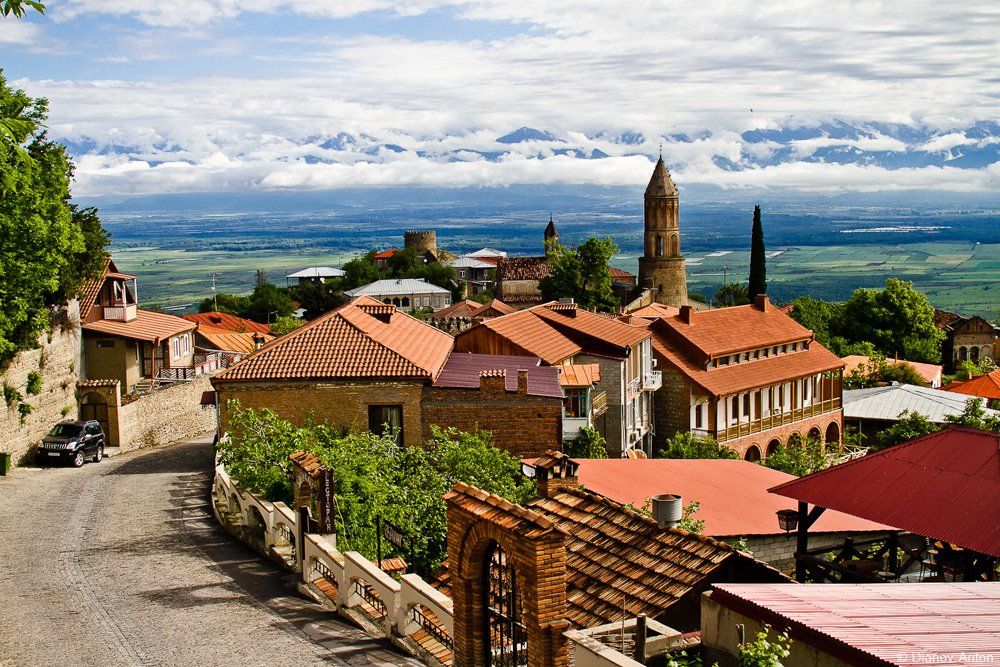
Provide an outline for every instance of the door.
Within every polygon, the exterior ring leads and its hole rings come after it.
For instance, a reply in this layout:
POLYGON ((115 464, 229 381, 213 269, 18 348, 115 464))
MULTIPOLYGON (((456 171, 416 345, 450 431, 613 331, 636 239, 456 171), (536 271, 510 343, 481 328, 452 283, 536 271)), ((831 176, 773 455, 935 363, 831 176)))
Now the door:
POLYGON ((103 397, 93 392, 86 395, 84 399, 84 403, 80 405, 80 420, 95 420, 100 423, 101 428, 106 436, 109 431, 108 426, 108 408, 107 404, 103 402, 103 397))

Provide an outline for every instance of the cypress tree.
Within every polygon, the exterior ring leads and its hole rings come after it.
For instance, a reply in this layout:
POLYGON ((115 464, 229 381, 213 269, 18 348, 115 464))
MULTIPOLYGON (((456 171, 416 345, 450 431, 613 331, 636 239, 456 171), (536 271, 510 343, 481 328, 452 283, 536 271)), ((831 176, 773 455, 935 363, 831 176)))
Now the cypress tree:
POLYGON ((755 205, 753 217, 748 293, 751 303, 755 300, 757 295, 767 293, 766 278, 766 268, 765 247, 761 219, 761 211, 759 205, 755 205))

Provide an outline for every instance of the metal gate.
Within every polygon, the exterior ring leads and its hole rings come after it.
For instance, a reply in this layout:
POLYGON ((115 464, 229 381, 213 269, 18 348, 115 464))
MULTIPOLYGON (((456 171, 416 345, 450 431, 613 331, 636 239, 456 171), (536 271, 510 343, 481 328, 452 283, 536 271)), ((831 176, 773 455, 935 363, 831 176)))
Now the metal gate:
POLYGON ((508 561, 502 548, 494 541, 486 551, 483 573, 484 579, 484 612, 486 644, 485 665, 501 667, 519 667, 527 664, 528 657, 527 644, 527 634, 523 621, 522 601, 514 568, 508 561))

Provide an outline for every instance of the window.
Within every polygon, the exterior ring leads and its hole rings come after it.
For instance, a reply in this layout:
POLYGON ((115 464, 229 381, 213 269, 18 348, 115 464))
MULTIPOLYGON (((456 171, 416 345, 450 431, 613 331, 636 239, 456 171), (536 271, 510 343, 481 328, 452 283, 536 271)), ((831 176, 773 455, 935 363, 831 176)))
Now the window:
POLYGON ((101 339, 96 341, 96 348, 115 348, 115 339, 101 339))
POLYGON ((663 256, 664 252, 664 243, 662 235, 657 235, 656 238, 655 256, 659 257, 663 256))
POLYGON ((731 410, 730 419, 739 419, 739 396, 733 396, 731 400, 731 410))
POLYGON ((409 297, 403 297, 401 301, 402 308, 403 307, 409 307, 410 305, 410 301, 409 297))
POLYGON ((430 297, 426 296, 424 297, 423 298, 423 306, 428 307, 430 306, 430 297))
POLYGON ((703 414, 702 410, 703 406, 702 404, 696 404, 695 409, 695 429, 703 429, 703 414))
POLYGON ((171 340, 171 344, 173 352, 173 358, 179 358, 180 354, 179 338, 175 338, 171 340))
POLYGON ((750 413, 750 394, 748 393, 743 395, 743 414, 749 417, 750 413))
POLYGON ((564 405, 564 417, 575 418, 586 417, 588 414, 588 388, 565 388, 564 405))
POLYGON ((394 434, 395 443, 400 446, 403 441, 403 405, 369 405, 368 410, 368 425, 369 431, 377 435, 394 434))
POLYGON ((190 334, 186 334, 182 337, 183 345, 183 352, 186 354, 190 353, 191 349, 191 345, 190 334))

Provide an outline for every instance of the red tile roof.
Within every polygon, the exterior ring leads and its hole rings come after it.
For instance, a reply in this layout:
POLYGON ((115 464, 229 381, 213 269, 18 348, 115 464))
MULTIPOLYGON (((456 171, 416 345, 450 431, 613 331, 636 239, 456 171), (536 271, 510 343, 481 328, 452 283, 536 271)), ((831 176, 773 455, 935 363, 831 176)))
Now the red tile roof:
POLYGON ((313 453, 301 450, 289 455, 289 459, 309 476, 315 479, 319 477, 324 467, 322 460, 313 453))
MULTIPOLYGON (((712 580, 727 571, 742 582, 779 582, 788 580, 781 573, 724 543, 679 529, 660 529, 652 518, 597 494, 578 489, 555 493, 552 497, 535 499, 526 505, 528 509, 552 522, 566 537, 568 620, 578 627, 591 627, 622 619, 623 612, 628 617, 644 614, 661 621, 681 599, 706 589, 712 580)), ((692 619, 695 628, 699 621, 692 619)))
POLYGON ((756 305, 748 305, 692 312, 690 323, 683 322, 681 316, 667 317, 660 320, 665 326, 707 357, 726 355, 742 351, 812 339, 812 332, 769 303, 763 310, 756 305))
POLYGON ((188 314, 182 315, 183 318, 201 325, 237 332, 258 332, 264 334, 271 334, 270 327, 252 320, 225 313, 211 312, 188 314))
POLYGON ((81 322, 86 322, 88 316, 97 299, 106 277, 110 273, 118 271, 117 267, 112 259, 109 256, 106 260, 98 278, 87 282, 81 287, 79 299, 80 316, 81 322))
POLYGON ((994 664, 1000 662, 1000 582, 950 583, 863 584, 859 585, 804 584, 715 584, 710 597, 719 603, 779 629, 791 626, 791 637, 835 656, 842 664, 926 665, 994 664))
POLYGON ((517 392, 518 371, 525 369, 528 373, 528 394, 562 399, 558 368, 550 366, 541 366, 538 358, 519 356, 506 356, 453 352, 433 384, 437 387, 452 388, 471 388, 478 389, 480 385, 480 374, 485 371, 496 369, 506 370, 506 389, 510 392, 517 392))
POLYGON ((654 303, 649 305, 628 313, 629 315, 642 318, 653 319, 671 317, 679 315, 679 308, 664 305, 658 303, 654 303))
POLYGON ((844 363, 835 355, 813 340, 807 349, 725 366, 707 369, 681 350, 675 339, 653 322, 638 319, 633 321, 632 327, 652 329, 653 335, 652 346, 654 352, 661 361, 675 367, 695 384, 713 396, 721 397, 755 388, 842 368, 844 363))
MULTIPOLYGON (((578 479, 585 488, 624 504, 643 507, 649 498, 664 493, 682 496, 684 504, 695 501, 701 505, 694 518, 705 521, 704 534, 710 536, 741 536, 784 534, 778 527, 776 512, 783 509, 795 509, 795 502, 768 493, 769 488, 796 479, 791 475, 743 460, 631 459, 573 459, 578 465, 578 479)), ((835 511, 827 511, 816 522, 809 532, 854 532, 891 530, 888 526, 835 511)))
MULTIPOLYGON (((552 302, 484 321, 477 327, 485 327, 497 335, 503 337, 529 354, 539 357, 548 364, 555 364, 582 352, 600 354, 604 356, 625 356, 625 350, 647 338, 650 334, 613 319, 606 318, 577 307, 573 304, 561 304, 552 302)), ((459 339, 469 334, 477 328, 474 327, 458 335, 459 339)))
POLYGON ((966 381, 952 383, 942 388, 948 391, 995 400, 1000 400, 1000 370, 996 370, 988 374, 976 377, 966 381))
POLYGON ((265 344, 275 338, 274 336, 253 332, 238 332, 220 328, 199 325, 197 332, 198 336, 204 338, 210 349, 232 352, 249 353, 256 351, 258 339, 262 339, 265 344))
POLYGON ((613 281, 622 281, 626 282, 630 281, 634 282, 636 276, 624 270, 613 266, 609 266, 610 276, 613 281))
POLYGON ((387 259, 391 257, 398 252, 400 252, 399 249, 391 248, 374 254, 374 259, 387 259))
POLYGON ((453 339, 447 334, 419 320, 368 297, 359 297, 353 301, 272 342, 216 377, 213 381, 232 381, 354 378, 404 378, 431 380, 438 375, 452 348, 453 339))
POLYGON ((953 426, 940 431, 772 488, 773 493, 871 520, 994 556, 1000 557, 1000 521, 997 509, 1000 503, 1000 434, 953 426))
POLYGON ((167 314, 138 309, 136 318, 128 322, 103 319, 81 325, 82 329, 89 332, 154 343, 160 342, 178 334, 196 329, 197 325, 182 318, 167 314))
POLYGON ((503 315, 515 312, 516 309, 508 305, 499 299, 494 298, 483 304, 479 310, 474 313, 474 316, 485 316, 489 311, 493 311, 499 315, 503 315))
MULTIPOLYGON (((904 360, 886 359, 886 363, 891 364, 906 364, 911 366, 929 386, 941 382, 942 366, 938 365, 904 360)), ((844 373, 849 374, 863 365, 868 365, 871 361, 870 357, 863 355, 847 355, 841 359, 845 364, 844 373)))
POLYGON ((472 300, 464 299, 433 312, 433 317, 440 318, 459 318, 457 317, 467 318, 472 317, 473 312, 480 309, 481 304, 472 300))

